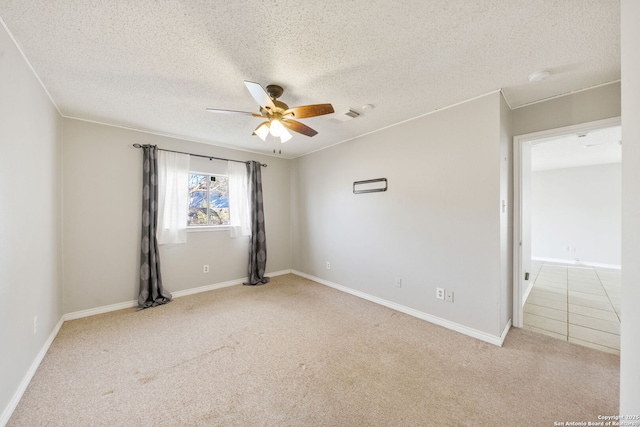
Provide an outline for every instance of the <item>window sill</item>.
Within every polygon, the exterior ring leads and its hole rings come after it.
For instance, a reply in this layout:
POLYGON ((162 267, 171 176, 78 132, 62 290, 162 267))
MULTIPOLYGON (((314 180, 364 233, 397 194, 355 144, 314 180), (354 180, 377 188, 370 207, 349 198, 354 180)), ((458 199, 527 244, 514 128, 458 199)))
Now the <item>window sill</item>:
POLYGON ((230 227, 226 225, 222 225, 224 226, 197 226, 187 227, 187 231, 188 233, 193 232, 214 232, 227 231, 231 228, 230 227))

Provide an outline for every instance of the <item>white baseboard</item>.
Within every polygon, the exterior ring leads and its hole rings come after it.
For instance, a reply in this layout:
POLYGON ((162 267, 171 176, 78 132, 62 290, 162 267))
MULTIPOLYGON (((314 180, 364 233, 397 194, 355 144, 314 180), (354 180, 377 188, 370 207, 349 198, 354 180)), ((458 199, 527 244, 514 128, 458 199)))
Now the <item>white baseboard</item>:
MULTIPOLYGON (((248 280, 248 276, 244 278, 215 284, 213 284, 204 286, 180 291, 172 292, 172 297, 177 298, 194 294, 222 288, 231 286, 238 285, 248 280)), ((291 270, 281 270, 274 272, 270 273, 266 273, 265 276, 272 277, 291 273, 291 270)))
POLYGON ((507 335, 511 328, 512 324, 512 319, 509 319, 500 337, 500 346, 502 346, 507 335))
POLYGON ((287 274, 291 274, 293 271, 290 269, 285 269, 287 270, 282 270, 270 273, 267 273, 266 276, 278 276, 287 274))
POLYGON ((529 281, 527 288, 524 293, 523 296, 521 304, 524 308, 524 305, 530 294, 533 288, 533 281, 529 281))
POLYGON ((243 278, 243 279, 227 281, 209 285, 184 290, 180 291, 171 292, 173 298, 178 298, 189 295, 205 292, 213 290, 241 284, 247 278, 243 278))
MULTIPOLYGON (((124 309, 132 308, 137 306, 137 300, 132 300, 100 307, 68 313, 63 316, 64 321, 77 319, 124 309)), ((222 288, 240 284, 248 280, 248 277, 233 280, 179 291, 170 292, 174 298, 179 298, 185 296, 222 288)), ((273 277, 290 273, 293 271, 289 269, 290 270, 282 270, 266 274, 266 276, 273 277)))
POLYGON ((59 331, 65 319, 61 318, 54 328, 54 329, 32 363, 11 400, 0 417, 0 426, 3 427, 7 424, 38 368, 59 331))
POLYGON ((63 315, 63 320, 66 321, 82 318, 119 310, 135 307, 137 306, 137 299, 136 300, 124 302, 98 307, 90 309, 73 312, 63 315))
POLYGON ((497 336, 493 335, 431 315, 369 294, 346 287, 305 273, 292 269, 292 273, 327 286, 369 301, 429 322, 463 334, 501 347, 511 326, 511 321, 510 319, 501 336, 497 336))
POLYGON ((587 267, 601 268, 618 269, 622 269, 621 265, 615 264, 609 264, 601 263, 586 261, 580 261, 565 259, 561 259, 542 257, 532 257, 532 260, 537 261, 559 263, 564 264, 575 265, 578 267, 582 266, 587 267))

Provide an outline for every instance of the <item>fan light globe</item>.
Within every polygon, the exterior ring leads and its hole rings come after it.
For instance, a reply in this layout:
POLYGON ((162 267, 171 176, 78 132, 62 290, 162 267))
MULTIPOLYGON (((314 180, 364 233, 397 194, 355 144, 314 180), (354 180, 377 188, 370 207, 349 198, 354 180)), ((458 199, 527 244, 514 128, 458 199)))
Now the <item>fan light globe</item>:
POLYGON ((280 135, 280 141, 281 143, 285 143, 286 142, 292 138, 292 136, 287 130, 283 128, 283 130, 281 134, 280 135))
POLYGON ((270 133, 275 137, 280 137, 285 129, 281 122, 278 120, 272 120, 270 126, 270 133))
POLYGON ((257 129, 256 129, 254 133, 261 139, 264 141, 266 141, 266 137, 269 133, 269 127, 267 124, 263 124, 257 129))

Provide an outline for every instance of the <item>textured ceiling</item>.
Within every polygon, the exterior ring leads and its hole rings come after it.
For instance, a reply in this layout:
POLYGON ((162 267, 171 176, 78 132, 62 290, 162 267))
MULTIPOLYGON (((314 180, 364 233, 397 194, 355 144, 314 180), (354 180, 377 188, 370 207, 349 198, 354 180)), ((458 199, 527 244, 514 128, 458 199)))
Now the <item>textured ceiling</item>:
POLYGON ((622 159, 622 143, 621 126, 610 127, 597 129, 565 135, 540 139, 531 142, 532 148, 532 170, 536 171, 615 163, 620 163, 622 159))
POLYGON ((90 0, 80 1, 0 0, 0 16, 64 116, 144 130, 212 144, 265 153, 282 150, 282 157, 294 157, 365 134, 501 88, 512 108, 547 98, 620 80, 619 0, 461 0, 431 1, 326 0, 319 2, 268 0, 201 1, 197 0, 90 0), (346 123, 336 123, 326 116, 300 120, 320 132, 312 138, 297 134, 285 144, 250 136, 261 120, 248 116, 223 115, 206 112, 206 107, 257 112, 257 106, 242 81, 281 85, 286 90, 280 99, 290 106, 332 102, 337 115, 353 108, 363 115, 346 123), (550 69, 551 79, 529 84, 527 75, 539 69, 550 69), (374 110, 362 111, 363 104, 374 104, 374 110))

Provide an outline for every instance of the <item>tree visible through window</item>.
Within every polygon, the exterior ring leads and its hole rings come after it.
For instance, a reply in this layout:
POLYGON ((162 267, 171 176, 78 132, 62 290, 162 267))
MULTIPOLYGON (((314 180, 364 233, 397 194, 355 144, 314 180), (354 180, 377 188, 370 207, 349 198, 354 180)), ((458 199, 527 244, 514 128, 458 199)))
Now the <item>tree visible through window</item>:
POLYGON ((229 196, 228 177, 220 175, 213 175, 189 173, 189 199, 188 226, 208 226, 229 225, 229 196))

